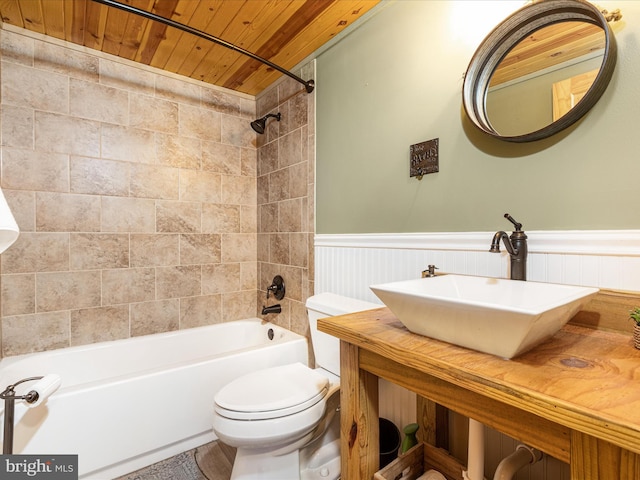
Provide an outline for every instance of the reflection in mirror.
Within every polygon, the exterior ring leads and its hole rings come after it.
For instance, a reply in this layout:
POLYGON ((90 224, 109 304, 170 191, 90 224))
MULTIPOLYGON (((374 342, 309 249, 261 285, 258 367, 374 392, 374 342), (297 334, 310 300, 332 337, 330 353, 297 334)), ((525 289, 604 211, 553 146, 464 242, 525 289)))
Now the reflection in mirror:
MULTIPOLYGON (((587 1, 579 0, 546 0, 531 3, 515 12, 494 28, 478 47, 469 64, 463 83, 463 106, 469 120, 479 129, 490 136, 512 142, 530 142, 549 137, 572 125, 586 114, 598 101, 606 89, 614 71, 617 54, 615 38, 608 24, 609 15, 587 1)), ((614 22, 622 17, 618 9, 611 18, 614 22)))
POLYGON ((559 119, 578 103, 591 86, 602 64, 606 38, 602 27, 584 22, 572 21, 554 24, 534 32, 515 45, 500 62, 491 77, 486 102, 487 115, 492 126, 500 135, 511 136, 521 135, 541 129, 559 119))

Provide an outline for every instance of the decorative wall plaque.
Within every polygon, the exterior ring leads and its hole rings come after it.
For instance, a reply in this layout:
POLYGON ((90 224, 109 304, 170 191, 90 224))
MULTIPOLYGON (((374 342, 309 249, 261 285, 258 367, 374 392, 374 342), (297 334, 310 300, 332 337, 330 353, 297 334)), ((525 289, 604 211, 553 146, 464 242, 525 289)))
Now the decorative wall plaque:
POLYGON ((423 175, 438 172, 439 170, 439 162, 438 153, 439 139, 438 138, 412 145, 410 147, 410 177, 417 177, 420 181, 423 175))

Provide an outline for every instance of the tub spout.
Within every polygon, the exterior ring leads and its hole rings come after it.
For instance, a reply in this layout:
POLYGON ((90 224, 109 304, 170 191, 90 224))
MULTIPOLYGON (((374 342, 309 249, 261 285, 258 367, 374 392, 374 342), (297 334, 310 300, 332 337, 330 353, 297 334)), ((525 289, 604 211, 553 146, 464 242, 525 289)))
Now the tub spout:
POLYGON ((276 305, 268 306, 263 306, 262 313, 260 314, 265 315, 273 313, 277 313, 275 314, 281 313, 281 305, 279 304, 274 304, 276 305))
POLYGON ((516 447, 516 451, 502 460, 499 464, 494 475, 494 480, 512 480, 516 473, 526 465, 535 463, 542 459, 542 452, 522 444, 521 444, 516 447))

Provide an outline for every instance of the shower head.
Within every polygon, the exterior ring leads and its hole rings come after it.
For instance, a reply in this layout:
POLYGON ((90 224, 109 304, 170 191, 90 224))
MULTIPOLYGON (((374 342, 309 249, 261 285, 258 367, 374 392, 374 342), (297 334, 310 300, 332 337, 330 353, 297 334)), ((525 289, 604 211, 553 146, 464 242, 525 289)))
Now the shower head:
POLYGON ((281 113, 275 114, 268 114, 262 117, 251 122, 251 128, 259 134, 263 134, 265 130, 266 126, 267 119, 271 117, 276 118, 279 122, 281 118, 281 113))

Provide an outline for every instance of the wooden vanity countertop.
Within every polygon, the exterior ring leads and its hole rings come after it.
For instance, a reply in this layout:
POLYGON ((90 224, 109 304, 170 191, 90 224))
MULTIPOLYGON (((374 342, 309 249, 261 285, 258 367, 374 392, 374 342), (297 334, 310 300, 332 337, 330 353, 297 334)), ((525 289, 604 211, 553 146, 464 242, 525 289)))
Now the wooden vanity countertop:
POLYGON ((631 336, 569 324, 550 339, 526 353, 510 360, 460 347, 409 332, 387 307, 357 313, 320 319, 318 325, 320 330, 360 348, 460 387, 534 414, 556 423, 607 441, 633 452, 640 453, 640 350, 634 349, 631 336))

